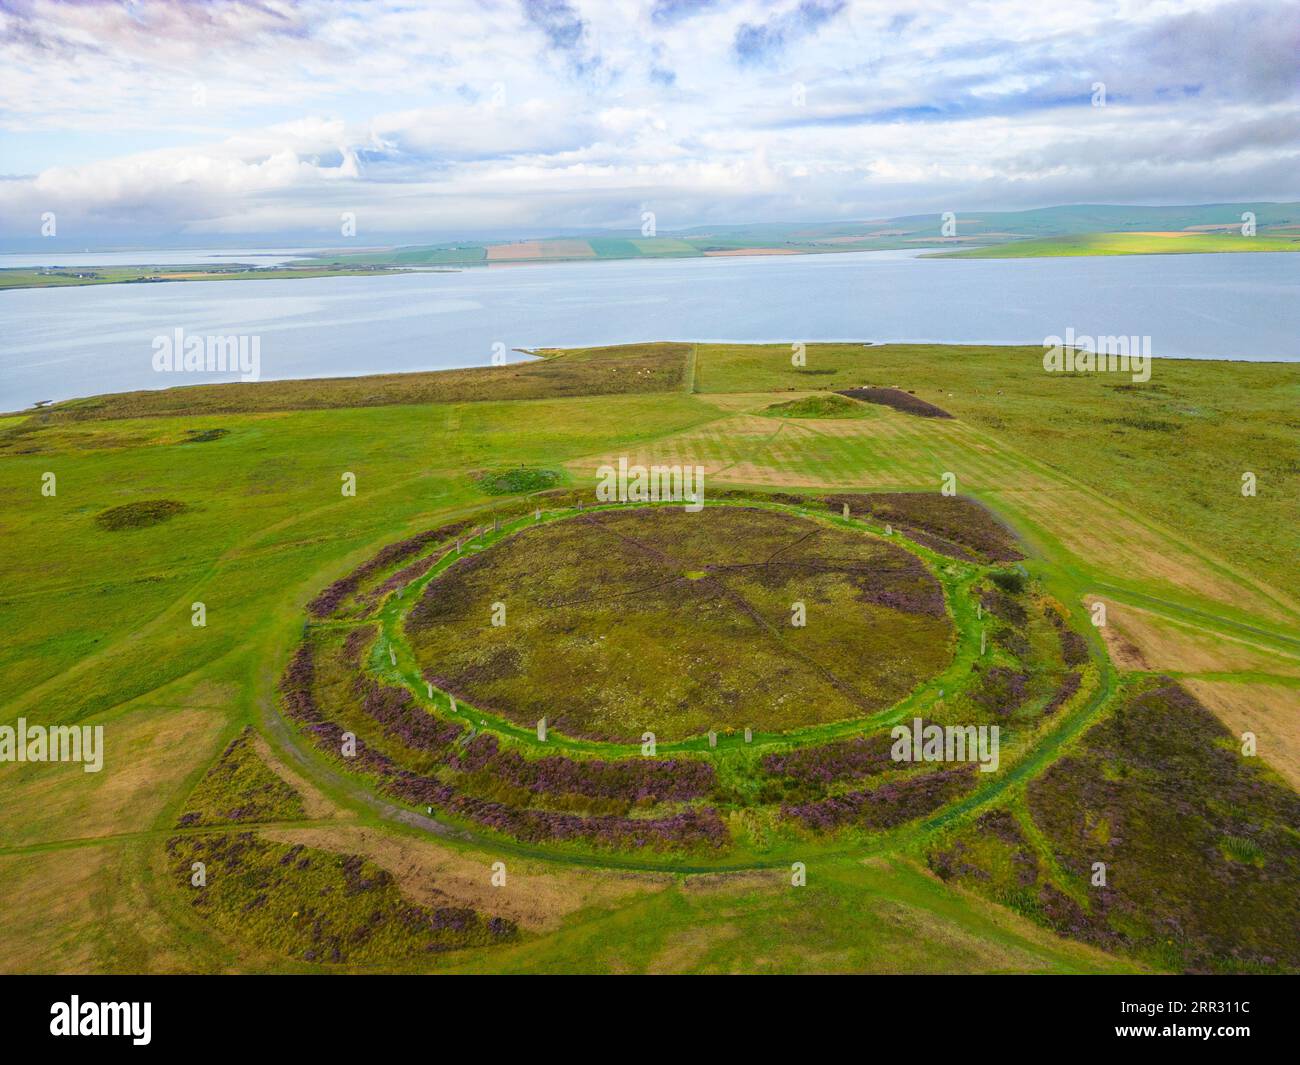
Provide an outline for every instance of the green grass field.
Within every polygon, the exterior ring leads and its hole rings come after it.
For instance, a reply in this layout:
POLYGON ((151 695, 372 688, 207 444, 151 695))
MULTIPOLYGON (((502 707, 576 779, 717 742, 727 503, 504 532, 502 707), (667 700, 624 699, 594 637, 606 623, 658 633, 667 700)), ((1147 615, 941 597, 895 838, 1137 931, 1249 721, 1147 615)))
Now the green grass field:
POLYGON ((1264 234, 1246 237, 1238 231, 1218 232, 1167 231, 1163 232, 1126 232, 1076 235, 1017 241, 995 246, 940 253, 941 258, 1016 258, 1209 253, 1281 252, 1300 251, 1300 234, 1264 234))
POLYGON ((203 280, 277 280, 364 275, 393 272, 395 265, 388 261, 373 264, 351 262, 327 265, 316 263, 255 268, 237 265, 153 266, 107 266, 42 269, 18 268, 0 269, 0 290, 11 289, 111 284, 151 284, 203 280))
MULTIPOLYGON (((1300 606, 1293 587, 1300 548, 1300 469, 1295 458, 1300 369, 1288 364, 1156 360, 1148 384, 1114 374, 1045 374, 1039 348, 809 344, 806 367, 791 366, 789 345, 645 345, 559 353, 527 365, 348 380, 211 386, 80 400, 0 419, 0 478, 7 549, 0 561, 0 723, 103 725, 106 762, 97 775, 74 764, 0 763, 0 887, 7 901, 0 971, 1057 972, 1296 968, 1294 949, 1253 925, 1296 910, 1292 766, 1300 747, 1300 606), (733 849, 657 856, 518 838, 400 799, 320 750, 286 714, 277 685, 306 632, 340 643, 373 605, 367 674, 426 699, 419 663, 387 635, 436 568, 377 589, 422 555, 378 567, 337 619, 308 620, 307 604, 390 545, 437 527, 503 522, 502 539, 544 507, 560 526, 607 462, 703 465, 707 499, 806 511, 857 536, 905 535, 942 579, 960 644, 950 665, 929 663, 932 685, 875 718, 986 712, 996 721, 1017 662, 1037 663, 996 772, 913 817, 871 816, 843 830, 816 831, 781 821, 780 809, 861 792, 849 778, 805 794, 780 775, 764 804, 756 759, 802 745, 770 727, 748 753, 740 736, 683 738, 679 755, 718 765, 711 797, 733 849), (1022 622, 979 562, 944 560, 945 527, 923 509, 830 508, 822 497, 941 491, 948 478, 1015 530, 1023 550, 1022 622), (1176 877, 1151 836, 1102 828, 1099 817, 1154 817, 1176 778, 1189 805, 1178 847, 1215 846, 1214 876, 1160 894, 1176 877), (865 385, 903 388, 953 414, 949 421, 863 404, 858 418, 825 417, 828 392, 865 385), (1169 725, 1176 746, 1115 748, 1114 731, 1130 720, 1169 725), (1255 900, 1235 927, 1220 925, 1206 899, 1227 889, 1255 900), (1000 673, 985 685, 954 685, 979 655, 982 628, 1000 673), (1085 870, 1099 852, 1112 864, 1114 895, 1091 895, 1085 870), (1150 930, 1171 913, 1186 929, 1182 942, 1159 945, 1150 930), (211 896, 196 906, 190 867, 206 854, 211 896), (359 893, 379 917, 362 933, 349 900, 359 893), (1163 694, 1166 676, 1197 693, 1204 706, 1163 694), (1071 669, 1074 693, 1047 712, 1062 673, 1071 669), (1258 755, 1243 757, 1237 739, 1247 728, 1258 736, 1258 755), (1054 665, 1048 686, 1044 655, 1083 655, 1054 665), (804 862, 807 886, 792 885, 793 862, 804 862)), ((530 727, 470 713, 461 726, 523 756, 603 757, 600 746, 540 749, 530 727)), ((322 661, 320 681, 353 707, 355 679, 322 661)), ((863 732, 849 721, 816 740, 849 743, 863 732)), ((464 763, 465 787, 488 786, 464 763)))

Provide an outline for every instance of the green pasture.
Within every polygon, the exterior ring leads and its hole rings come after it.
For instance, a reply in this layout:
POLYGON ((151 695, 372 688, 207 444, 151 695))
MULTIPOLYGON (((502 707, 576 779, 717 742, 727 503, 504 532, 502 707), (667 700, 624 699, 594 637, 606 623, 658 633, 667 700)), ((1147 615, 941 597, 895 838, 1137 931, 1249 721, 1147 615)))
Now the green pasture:
MULTIPOLYGON (((107 750, 103 774, 56 765, 0 764, 0 888, 9 900, 0 971, 261 971, 332 966, 285 956, 269 926, 250 938, 229 914, 214 922, 194 912, 172 869, 165 842, 225 831, 218 826, 175 827, 205 776, 247 725, 339 810, 329 817, 277 803, 270 815, 282 830, 357 826, 484 871, 494 860, 575 886, 645 876, 632 894, 606 894, 494 945, 475 944, 414 962, 391 945, 340 965, 468 971, 1114 971, 1175 964, 1164 955, 1129 956, 1053 936, 1037 918, 926 872, 926 854, 993 808, 1024 802, 1035 781, 1075 750, 1126 690, 1080 600, 1090 593, 1300 658, 1300 610, 1294 595, 1295 558, 1300 557, 1300 470, 1295 461, 1300 369, 1281 363, 1157 360, 1146 384, 1115 374, 1046 374, 1040 348, 808 344, 806 366, 793 366, 790 345, 698 345, 556 353, 509 382, 494 369, 347 381, 217 386, 78 401, 0 419, 0 482, 6 550, 0 558, 0 722, 104 724, 107 750), (1029 549, 1025 567, 1088 637, 1093 672, 1079 698, 1044 730, 1029 730, 1004 757, 1010 769, 937 816, 869 841, 808 846, 808 886, 790 887, 788 854, 727 875, 618 871, 613 858, 552 856, 410 823, 302 747, 279 718, 274 686, 304 628, 306 602, 390 542, 459 518, 485 518, 518 496, 494 494, 482 471, 561 470, 568 486, 590 487, 599 463, 619 454, 706 465, 706 494, 731 487, 766 493, 939 489, 945 472, 1010 523, 1029 549), (903 387, 955 414, 948 422, 872 407, 859 418, 795 417, 771 408, 821 409, 828 391, 865 384, 903 387), (107 529, 99 515, 129 504, 183 503, 160 523, 107 529), (1240 492, 1245 471, 1256 475, 1256 495, 1240 492), (194 603, 205 605, 206 626, 193 626, 194 603)), ((948 601, 970 603, 954 592, 973 569, 955 570, 948 601)), ((880 719, 909 716, 917 706, 903 699, 880 719)), ((204 810, 230 809, 220 793, 204 810)))

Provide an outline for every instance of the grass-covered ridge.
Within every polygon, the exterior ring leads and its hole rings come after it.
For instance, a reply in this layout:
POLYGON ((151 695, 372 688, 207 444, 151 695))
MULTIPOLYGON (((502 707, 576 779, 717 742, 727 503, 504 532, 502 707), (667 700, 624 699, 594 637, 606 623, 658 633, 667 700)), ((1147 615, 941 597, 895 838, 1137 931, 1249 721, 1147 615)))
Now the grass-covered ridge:
POLYGON ((541 357, 502 366, 365 377, 216 384, 124 393, 59 402, 32 414, 26 426, 9 429, 10 435, 78 421, 173 416, 196 417, 205 415, 438 403, 496 402, 589 395, 617 395, 671 391, 681 387, 690 344, 634 344, 621 347, 540 353, 541 357))

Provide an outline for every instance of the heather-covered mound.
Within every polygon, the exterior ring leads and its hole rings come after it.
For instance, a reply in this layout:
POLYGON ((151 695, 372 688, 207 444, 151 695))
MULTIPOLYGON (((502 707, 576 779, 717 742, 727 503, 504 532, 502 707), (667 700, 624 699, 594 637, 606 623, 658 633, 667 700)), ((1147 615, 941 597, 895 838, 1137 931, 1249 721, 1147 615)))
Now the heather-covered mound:
POLYGON ((442 718, 420 705, 406 688, 380 683, 364 674, 357 656, 365 641, 327 629, 301 645, 281 680, 282 706, 321 750, 375 781, 386 795, 412 806, 433 808, 484 828, 533 843, 567 843, 603 848, 630 848, 657 851, 719 847, 728 835, 715 810, 703 804, 716 783, 713 765, 695 758, 580 759, 563 756, 523 757, 517 748, 504 749, 496 736, 442 718), (355 752, 344 755, 346 733, 355 736, 355 752))
POLYGON ((163 499, 134 502, 110 508, 96 515, 95 521, 100 528, 110 531, 119 531, 149 527, 166 521, 187 510, 187 505, 180 501, 163 499))
POLYGON ((518 937, 514 923, 501 917, 487 918, 467 906, 426 907, 411 902, 399 890, 392 874, 359 855, 342 855, 303 846, 269 842, 250 833, 175 836, 166 843, 171 872, 182 891, 191 893, 194 911, 224 931, 280 955, 307 962, 368 965, 414 959, 433 953, 510 941, 518 937), (203 863, 206 885, 194 885, 194 863, 203 863))
POLYGON ((552 488, 558 484, 563 477, 558 470, 520 466, 508 469, 480 471, 474 477, 480 488, 489 495, 505 495, 536 492, 552 488))
POLYGON ((887 406, 902 412, 922 417, 949 419, 953 417, 949 412, 916 396, 910 392, 895 388, 885 387, 862 387, 840 391, 836 394, 869 403, 887 406))
POLYGON ((1111 950, 1135 954, 1159 967, 1192 971, 1295 971, 1300 969, 1300 945, 1295 934, 1296 913, 1300 913, 1300 797, 1239 750, 1239 742, 1186 689, 1166 680, 1128 697, 1108 718, 1088 732, 1079 748, 1030 784, 1023 816, 1033 819, 1032 835, 1010 811, 994 811, 930 855, 931 866, 946 879, 957 879, 1066 934, 1111 950), (1043 853, 1030 839, 1040 834, 1049 852, 1043 853), (1098 884, 1096 863, 1104 863, 1105 884, 1098 884))
POLYGON ((265 764, 254 747, 254 731, 247 726, 226 748, 218 760, 207 772, 187 799, 177 823, 178 827, 287 820, 306 816, 300 795, 265 764))
POLYGON ((964 496, 948 496, 935 492, 903 492, 899 493, 842 494, 823 497, 831 509, 838 512, 847 504, 851 515, 890 525, 935 551, 959 559, 997 564, 1017 561, 1025 557, 1013 532, 978 501, 964 496))

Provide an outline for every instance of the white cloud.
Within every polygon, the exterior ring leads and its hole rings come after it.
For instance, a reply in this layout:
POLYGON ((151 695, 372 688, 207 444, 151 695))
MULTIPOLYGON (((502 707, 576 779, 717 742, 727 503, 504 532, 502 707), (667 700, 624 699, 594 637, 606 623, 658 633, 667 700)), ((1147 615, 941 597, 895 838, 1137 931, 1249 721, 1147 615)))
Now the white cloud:
POLYGON ((10 177, 0 182, 0 235, 26 234, 47 209, 81 232, 145 228, 158 233, 336 231, 338 211, 349 208, 375 239, 454 228, 630 226, 651 200, 665 229, 706 221, 858 216, 955 207, 1021 207, 1072 199, 1093 201, 1292 198, 1300 114, 1300 11, 1286 0, 1042 4, 1036 0, 997 0, 976 4, 916 0, 904 12, 877 2, 800 4, 794 0, 737 0, 692 6, 667 0, 444 0, 423 4, 306 0, 184 5, 147 0, 127 5, 75 5, 13 0, 0 13, 0 119, 10 177), (1089 106, 1095 80, 1106 81, 1109 107, 1089 106))

